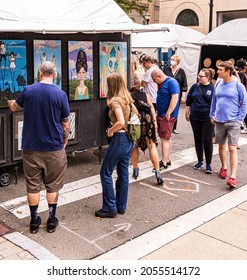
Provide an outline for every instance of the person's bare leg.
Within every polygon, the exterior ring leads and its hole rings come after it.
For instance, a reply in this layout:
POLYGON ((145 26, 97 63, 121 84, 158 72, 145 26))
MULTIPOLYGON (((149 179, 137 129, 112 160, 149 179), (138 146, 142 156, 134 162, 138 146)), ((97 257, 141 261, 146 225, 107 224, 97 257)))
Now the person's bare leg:
POLYGON ((147 147, 148 145, 150 159, 152 163, 155 170, 159 170, 159 156, 158 151, 156 147, 156 145, 153 141, 148 139, 147 142, 147 147))
POLYGON ((238 161, 238 157, 237 146, 229 145, 228 146, 228 147, 230 155, 230 166, 231 176, 229 177, 236 178, 237 167, 238 161))
POLYGON ((161 141, 162 145, 162 160, 165 165, 169 160, 170 146, 170 140, 164 139, 162 137, 161 141))
POLYGON ((226 144, 219 144, 219 155, 221 163, 223 169, 227 169, 227 163, 226 148, 226 144))
POLYGON ((137 146, 135 146, 132 151, 131 156, 131 162, 133 166, 133 168, 138 168, 138 161, 139 155, 139 151, 137 146))

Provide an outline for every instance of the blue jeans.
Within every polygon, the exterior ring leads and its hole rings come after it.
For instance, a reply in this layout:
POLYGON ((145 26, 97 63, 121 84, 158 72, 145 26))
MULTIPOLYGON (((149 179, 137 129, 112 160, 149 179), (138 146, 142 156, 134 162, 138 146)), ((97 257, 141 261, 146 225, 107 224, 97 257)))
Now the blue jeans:
POLYGON ((126 208, 128 195, 129 175, 129 165, 130 157, 134 144, 128 138, 127 133, 123 132, 118 132, 114 134, 107 150, 101 167, 100 174, 103 191, 102 190, 103 201, 102 210, 106 212, 117 212, 117 210, 125 210, 126 208), (114 191, 112 175, 115 167, 116 167, 118 177, 116 181, 116 197, 114 191))

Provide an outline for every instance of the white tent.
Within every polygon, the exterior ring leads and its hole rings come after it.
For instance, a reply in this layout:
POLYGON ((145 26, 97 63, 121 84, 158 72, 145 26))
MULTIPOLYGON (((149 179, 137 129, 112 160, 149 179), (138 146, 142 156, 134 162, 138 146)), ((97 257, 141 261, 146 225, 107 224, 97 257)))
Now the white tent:
POLYGON ((134 23, 118 5, 112 0, 57 0, 43 0, 40 3, 33 0, 9 0, 3 2, 0 6, 0 31, 5 32, 27 32, 52 33, 75 33, 79 32, 90 33, 115 32, 123 32, 128 33, 135 32, 139 32, 152 29, 152 27, 134 23))
POLYGON ((189 86, 196 81, 198 70, 199 61, 200 53, 200 46, 195 45, 187 42, 198 42, 204 38, 206 38, 204 34, 188 27, 183 26, 174 24, 153 24, 149 26, 156 28, 168 28, 170 32, 162 32, 164 31, 140 33, 136 34, 134 32, 131 36, 131 45, 132 49, 139 49, 152 48, 154 49, 161 48, 165 51, 172 47, 181 58, 180 66, 185 70, 187 77, 189 86))
POLYGON ((200 44, 210 45, 241 46, 247 46, 247 32, 246 34, 247 26, 247 18, 239 18, 241 19, 237 19, 229 21, 219 26, 210 32, 206 37, 201 40, 200 39, 200 44))

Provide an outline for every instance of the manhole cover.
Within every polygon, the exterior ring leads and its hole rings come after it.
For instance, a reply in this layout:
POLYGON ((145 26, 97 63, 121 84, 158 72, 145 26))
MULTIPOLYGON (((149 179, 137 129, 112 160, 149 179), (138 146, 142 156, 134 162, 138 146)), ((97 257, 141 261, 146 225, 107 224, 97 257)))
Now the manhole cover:
POLYGON ((3 235, 13 231, 13 229, 12 229, 6 225, 5 226, 4 222, 0 221, 0 236, 4 236, 3 235))

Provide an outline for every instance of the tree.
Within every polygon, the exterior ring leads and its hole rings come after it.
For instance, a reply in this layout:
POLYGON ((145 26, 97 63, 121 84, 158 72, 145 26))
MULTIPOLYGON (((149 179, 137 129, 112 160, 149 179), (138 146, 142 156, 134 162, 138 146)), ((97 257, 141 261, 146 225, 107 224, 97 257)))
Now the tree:
MULTIPOLYGON (((114 0, 125 12, 127 14, 131 13, 134 10, 138 12, 142 17, 145 21, 145 17, 144 15, 146 11, 146 7, 143 5, 143 1, 141 4, 139 0, 114 0)), ((152 0, 148 0, 148 2, 152 3, 152 0)))

